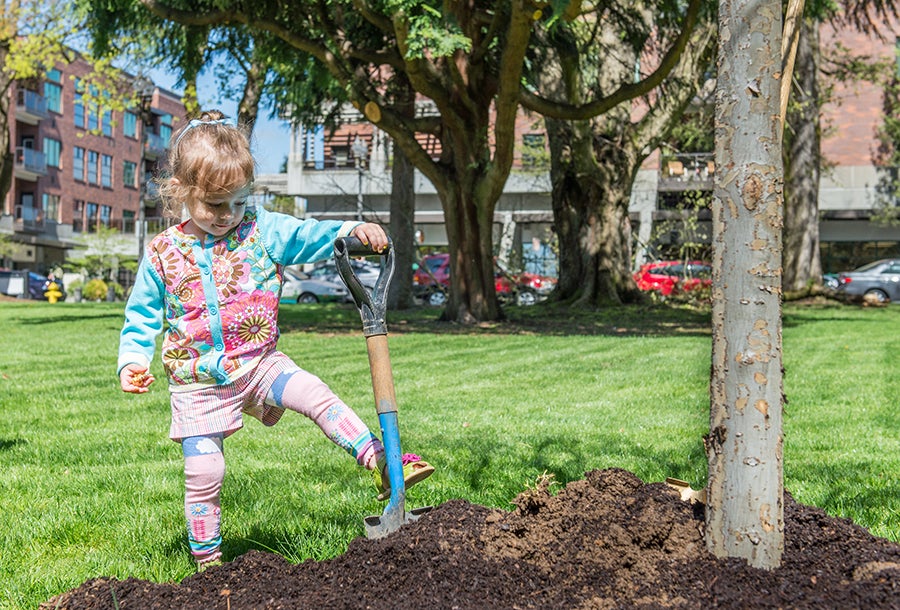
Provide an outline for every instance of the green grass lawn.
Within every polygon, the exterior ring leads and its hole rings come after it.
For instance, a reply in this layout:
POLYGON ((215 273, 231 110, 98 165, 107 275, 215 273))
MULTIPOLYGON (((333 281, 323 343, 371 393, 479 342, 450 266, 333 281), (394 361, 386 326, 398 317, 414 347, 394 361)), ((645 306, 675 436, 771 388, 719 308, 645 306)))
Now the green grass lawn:
MULTIPOLYGON (((707 472, 701 439, 708 429, 709 315, 692 310, 657 307, 625 308, 580 315, 541 306, 511 310, 512 321, 469 330, 433 321, 436 310, 389 314, 390 343, 404 450, 420 453, 439 469, 436 475, 408 493, 407 507, 437 505, 454 498, 508 510, 512 499, 547 471, 563 484, 597 468, 623 467, 648 482, 674 476, 703 488, 707 472)), ((123 304, 0 302, 0 608, 36 608, 41 601, 99 575, 175 582, 194 572, 183 523, 182 459, 179 446, 168 439, 169 405, 163 381, 141 397, 121 393, 114 371, 123 304)), ((784 322, 785 410, 785 487, 799 500, 866 526, 874 534, 900 542, 900 435, 897 415, 900 308, 786 307, 784 322)), ((344 552, 350 540, 363 534, 363 517, 381 513, 369 476, 306 419, 289 412, 274 429, 253 421, 225 442, 228 467, 223 495, 223 549, 227 560, 253 548, 278 552, 293 561, 330 558, 344 552)), ((330 384, 375 430, 377 425, 360 316, 352 306, 292 306, 282 307, 282 350, 330 384)), ((161 382, 163 374, 158 360, 152 368, 161 382)))

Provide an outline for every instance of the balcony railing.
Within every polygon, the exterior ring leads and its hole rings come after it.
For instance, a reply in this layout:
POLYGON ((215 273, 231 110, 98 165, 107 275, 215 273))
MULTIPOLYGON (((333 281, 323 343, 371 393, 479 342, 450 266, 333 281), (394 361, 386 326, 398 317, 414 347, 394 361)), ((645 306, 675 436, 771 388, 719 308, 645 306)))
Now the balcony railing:
POLYGON ((25 206, 20 204, 15 207, 15 230, 19 231, 38 232, 43 231, 45 224, 45 215, 43 209, 30 206, 25 206))
MULTIPOLYGON (((138 218, 134 217, 105 219, 100 217, 78 218, 73 220, 73 232, 78 233, 96 233, 102 227, 114 229, 125 235, 138 235, 138 218)), ((178 222, 173 219, 158 217, 148 217, 144 219, 145 227, 145 235, 148 239, 163 231, 173 224, 178 222)))
POLYGON ((673 155, 664 155, 661 159, 659 185, 659 191, 712 190, 714 184, 715 166, 714 153, 682 153, 673 155))
MULTIPOLYGON (((371 134, 342 133, 336 134, 322 142, 320 151, 316 153, 311 150, 305 150, 304 168, 317 170, 336 169, 356 169, 356 159, 353 148, 354 141, 359 136, 370 151, 372 138, 371 134)), ((310 149, 315 148, 310 145, 310 149)))
POLYGON ((20 89, 17 91, 16 110, 16 120, 30 124, 35 125, 42 120, 50 117, 46 98, 35 92, 25 89, 20 89))
POLYGON ((168 142, 158 134, 148 133, 145 134, 144 151, 145 157, 149 159, 154 159, 164 155, 168 146, 168 142))
POLYGON ((15 158, 15 171, 16 177, 34 182, 37 178, 47 174, 46 158, 42 152, 25 147, 17 147, 15 158))

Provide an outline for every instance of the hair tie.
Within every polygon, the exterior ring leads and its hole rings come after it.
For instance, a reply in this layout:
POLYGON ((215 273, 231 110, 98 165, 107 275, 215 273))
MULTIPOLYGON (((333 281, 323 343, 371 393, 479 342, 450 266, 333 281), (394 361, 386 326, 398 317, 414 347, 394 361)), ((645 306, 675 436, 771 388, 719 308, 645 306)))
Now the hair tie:
POLYGON ((226 117, 226 118, 211 120, 206 120, 194 119, 190 120, 188 124, 181 132, 176 139, 172 147, 173 149, 177 147, 181 140, 187 132, 196 127, 202 125, 224 125, 233 127, 237 127, 234 120, 226 117))

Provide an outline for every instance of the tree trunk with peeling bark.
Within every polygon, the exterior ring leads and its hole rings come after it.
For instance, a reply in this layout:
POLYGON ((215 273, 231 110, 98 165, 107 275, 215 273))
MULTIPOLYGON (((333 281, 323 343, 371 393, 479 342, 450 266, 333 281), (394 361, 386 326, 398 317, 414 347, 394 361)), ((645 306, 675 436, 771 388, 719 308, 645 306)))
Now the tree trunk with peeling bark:
POLYGON ((785 170, 784 243, 784 292, 808 289, 812 284, 821 284, 822 273, 818 217, 818 201, 820 178, 820 148, 821 130, 819 117, 818 64, 819 40, 818 23, 810 19, 803 19, 797 52, 793 93, 794 101, 788 109, 784 166, 785 170))
POLYGON ((754 568, 773 569, 780 566, 784 545, 782 426, 783 397, 782 392, 781 272, 783 199, 782 130, 779 118, 781 3, 771 0, 753 3, 746 0, 721 0, 719 11, 719 46, 716 109, 716 172, 713 208, 713 278, 711 406, 709 436, 705 439, 709 462, 708 499, 706 515, 706 548, 717 557, 742 557, 754 568))

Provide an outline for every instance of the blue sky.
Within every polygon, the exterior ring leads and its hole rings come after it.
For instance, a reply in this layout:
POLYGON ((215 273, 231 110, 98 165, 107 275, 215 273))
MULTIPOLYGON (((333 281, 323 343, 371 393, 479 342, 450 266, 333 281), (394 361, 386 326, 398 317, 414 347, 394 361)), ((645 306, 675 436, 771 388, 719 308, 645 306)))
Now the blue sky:
MULTIPOLYGON (((270 119, 264 116, 269 111, 262 111, 253 133, 254 154, 258 165, 258 173, 262 174, 277 173, 289 151, 290 131, 287 122, 270 119)), ((206 109, 217 108, 229 116, 237 117, 237 100, 224 99, 220 96, 214 77, 209 74, 203 74, 198 83, 198 96, 202 107, 206 109)), ((180 94, 182 89, 174 86, 178 79, 173 75, 162 71, 153 71, 148 75, 158 86, 180 94)))

